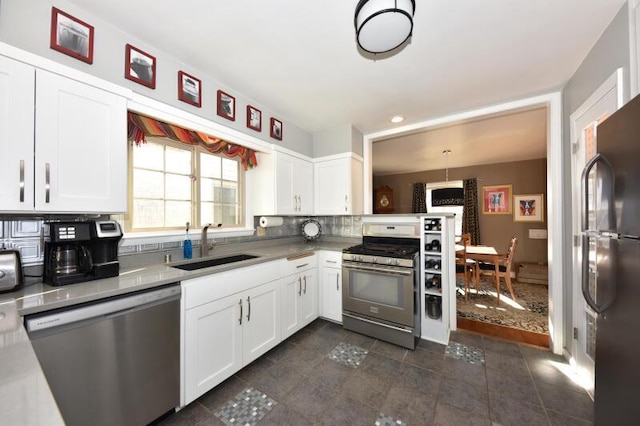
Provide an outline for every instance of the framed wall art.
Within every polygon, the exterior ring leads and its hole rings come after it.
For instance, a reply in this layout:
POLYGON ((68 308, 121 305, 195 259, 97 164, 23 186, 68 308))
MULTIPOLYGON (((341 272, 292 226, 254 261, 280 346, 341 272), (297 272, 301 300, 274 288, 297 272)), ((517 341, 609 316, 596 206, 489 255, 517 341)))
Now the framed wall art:
POLYGON ((272 117, 270 121, 270 136, 275 139, 278 140, 282 140, 283 134, 283 126, 281 121, 276 119, 272 117))
POLYGON ((514 195, 514 216, 513 218, 514 222, 544 222, 544 194, 522 194, 520 195, 514 195))
POLYGON ((201 93, 202 87, 201 80, 197 79, 197 78, 182 71, 178 71, 178 98, 182 101, 188 103, 197 107, 201 107, 201 93))
POLYGON ((250 105, 246 106, 247 123, 247 127, 251 129, 255 130, 259 132, 261 131, 261 118, 262 114, 260 110, 250 105))
POLYGON ((512 185, 505 185, 483 186, 483 203, 482 210, 483 214, 512 214, 512 185))
POLYGON ((133 81, 155 90, 156 80, 156 58, 141 50, 136 48, 130 44, 126 44, 125 53, 125 78, 133 81))
POLYGON ((93 60, 94 27, 52 6, 50 47, 55 50, 59 51, 82 61, 92 64, 93 60))
POLYGON ((232 121, 235 121, 235 97, 232 96, 221 90, 217 90, 217 114, 220 116, 232 121))

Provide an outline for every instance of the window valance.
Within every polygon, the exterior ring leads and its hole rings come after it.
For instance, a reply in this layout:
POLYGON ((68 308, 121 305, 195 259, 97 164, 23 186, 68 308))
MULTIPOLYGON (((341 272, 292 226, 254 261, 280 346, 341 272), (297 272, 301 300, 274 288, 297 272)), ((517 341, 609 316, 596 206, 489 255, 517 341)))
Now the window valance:
POLYGON ((146 142, 145 137, 149 136, 162 137, 166 137, 172 140, 192 145, 199 145, 203 147, 208 151, 215 154, 222 154, 230 158, 236 157, 240 157, 244 169, 247 170, 257 166, 257 159, 255 151, 245 147, 208 135, 204 133, 187 129, 132 112, 128 112, 128 139, 139 145, 146 142))

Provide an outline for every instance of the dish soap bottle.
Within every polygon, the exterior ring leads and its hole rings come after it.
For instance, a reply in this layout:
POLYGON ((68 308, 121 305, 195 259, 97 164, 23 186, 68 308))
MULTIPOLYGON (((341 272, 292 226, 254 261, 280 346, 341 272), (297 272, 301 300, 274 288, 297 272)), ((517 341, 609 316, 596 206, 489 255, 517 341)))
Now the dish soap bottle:
POLYGON ((186 222, 186 232, 183 249, 183 255, 184 259, 191 259, 192 257, 192 243, 190 239, 189 232, 189 228, 190 222, 186 222))

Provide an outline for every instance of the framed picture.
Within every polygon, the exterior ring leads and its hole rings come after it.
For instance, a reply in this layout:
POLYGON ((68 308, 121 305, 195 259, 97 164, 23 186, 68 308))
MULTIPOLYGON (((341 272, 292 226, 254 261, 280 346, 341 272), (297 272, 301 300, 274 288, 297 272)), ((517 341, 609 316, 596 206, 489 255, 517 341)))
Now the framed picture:
POLYGON ((52 6, 51 31, 50 47, 55 50, 59 51, 82 61, 92 64, 93 60, 94 27, 52 6))
POLYGON ((494 186, 483 186, 483 205, 482 210, 483 214, 512 214, 512 185, 496 185, 494 186))
POLYGON ((178 71, 178 98, 180 100, 193 105, 197 107, 201 107, 201 81, 193 76, 182 71, 178 71))
POLYGON ((232 121, 235 121, 235 97, 232 96, 221 90, 217 90, 217 114, 223 117, 232 121))
POLYGON ((125 78, 133 81, 155 90, 156 80, 156 58, 141 50, 136 48, 129 44, 126 44, 125 74, 125 78))
POLYGON ((250 105, 246 106, 247 123, 247 127, 251 129, 255 130, 259 132, 261 131, 261 110, 258 109, 250 105))
POLYGON ((283 128, 282 122, 272 117, 270 123, 270 136, 275 139, 280 140, 282 140, 283 128))
POLYGON ((525 194, 523 195, 514 195, 514 222, 544 222, 544 194, 525 194))

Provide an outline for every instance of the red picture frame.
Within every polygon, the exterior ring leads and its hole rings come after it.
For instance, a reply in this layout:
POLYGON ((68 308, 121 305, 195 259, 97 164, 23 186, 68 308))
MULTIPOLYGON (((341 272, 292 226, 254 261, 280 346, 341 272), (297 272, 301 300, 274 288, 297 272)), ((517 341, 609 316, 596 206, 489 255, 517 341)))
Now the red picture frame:
POLYGON ((247 127, 256 131, 261 132, 262 114, 261 110, 250 105, 247 105, 246 110, 246 123, 247 127))
POLYGON ((483 186, 483 195, 482 214, 499 215, 503 214, 508 215, 512 215, 512 186, 508 184, 502 184, 504 185, 483 186))
POLYGON ((234 99, 236 98, 221 90, 217 90, 217 113, 218 115, 231 121, 235 121, 235 108, 236 100, 234 99))
POLYGON ((155 89, 156 83, 156 58, 153 56, 135 47, 130 44, 126 44, 125 49, 125 78, 152 89, 155 89))
POLYGON ((200 80, 193 76, 183 71, 178 71, 178 99, 184 102, 188 103, 197 107, 201 107, 202 84, 200 80))
POLYGON ((281 121, 272 117, 271 116, 270 125, 270 136, 275 139, 281 141, 283 136, 283 125, 281 121))
POLYGON ((52 8, 50 44, 50 48, 90 64, 93 62, 94 34, 94 27, 53 6, 52 8))

